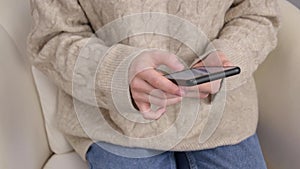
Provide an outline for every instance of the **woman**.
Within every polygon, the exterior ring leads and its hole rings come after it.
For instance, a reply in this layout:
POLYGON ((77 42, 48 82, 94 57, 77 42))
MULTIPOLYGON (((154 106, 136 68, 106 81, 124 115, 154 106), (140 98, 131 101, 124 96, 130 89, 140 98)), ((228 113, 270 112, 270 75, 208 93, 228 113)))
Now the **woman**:
POLYGON ((191 168, 266 168, 255 132, 258 114, 254 81, 252 75, 256 68, 276 45, 276 32, 279 25, 276 0, 176 0, 172 1, 162 0, 146 0, 134 1, 112 0, 108 1, 100 0, 33 0, 31 4, 34 21, 34 27, 28 39, 28 48, 32 63, 59 86, 59 106, 57 114, 58 125, 70 143, 83 159, 88 161, 91 168, 174 168, 178 167, 191 168), (235 77, 224 80, 215 81, 192 87, 177 86, 165 78, 161 71, 179 71, 186 67, 209 66, 227 66, 234 65, 241 67, 242 73, 235 77))

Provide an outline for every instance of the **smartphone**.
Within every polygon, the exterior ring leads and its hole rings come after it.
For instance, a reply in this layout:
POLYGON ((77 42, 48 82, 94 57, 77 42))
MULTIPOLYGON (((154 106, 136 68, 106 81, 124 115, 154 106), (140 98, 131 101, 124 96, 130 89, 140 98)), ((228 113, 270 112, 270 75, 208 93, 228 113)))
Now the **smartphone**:
POLYGON ((174 83, 180 86, 192 86, 216 80, 221 79, 235 75, 239 74, 241 70, 240 69, 239 67, 235 66, 230 66, 224 67, 220 66, 206 66, 204 67, 199 67, 185 70, 164 75, 165 77, 174 83))

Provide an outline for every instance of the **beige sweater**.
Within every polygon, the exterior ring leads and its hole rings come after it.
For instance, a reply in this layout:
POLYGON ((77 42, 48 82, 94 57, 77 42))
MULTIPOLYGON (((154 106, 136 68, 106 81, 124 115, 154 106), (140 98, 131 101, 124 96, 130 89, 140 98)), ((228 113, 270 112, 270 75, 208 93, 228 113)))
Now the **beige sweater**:
POLYGON ((85 154, 92 141, 102 141, 130 147, 140 147, 161 150, 198 150, 211 148, 223 145, 236 144, 255 133, 258 117, 256 90, 252 75, 259 65, 276 45, 276 36, 278 25, 278 12, 276 0, 66 0, 32 0, 32 13, 34 21, 34 26, 28 40, 28 49, 30 58, 33 64, 55 82, 60 89, 59 96, 59 106, 57 114, 58 125, 76 151, 85 159, 85 154), (205 57, 210 51, 219 50, 225 53, 234 64, 241 67, 242 73, 238 76, 229 78, 224 81, 220 92, 206 100, 185 99, 179 104, 168 107, 167 111, 159 120, 151 121, 144 120, 140 114, 133 108, 130 97, 128 78, 128 68, 132 60, 141 49, 156 48, 169 51, 179 56, 187 67, 205 57))

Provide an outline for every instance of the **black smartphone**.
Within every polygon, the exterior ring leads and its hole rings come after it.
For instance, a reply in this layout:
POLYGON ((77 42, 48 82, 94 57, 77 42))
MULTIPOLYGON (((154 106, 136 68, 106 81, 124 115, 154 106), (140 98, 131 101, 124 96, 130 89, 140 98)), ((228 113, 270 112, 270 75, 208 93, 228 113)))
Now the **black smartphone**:
POLYGON ((239 67, 235 66, 220 67, 218 66, 207 66, 203 67, 199 67, 185 70, 164 75, 165 77, 174 83, 180 86, 192 86, 216 80, 221 79, 235 75, 239 74, 241 70, 240 69, 239 67))

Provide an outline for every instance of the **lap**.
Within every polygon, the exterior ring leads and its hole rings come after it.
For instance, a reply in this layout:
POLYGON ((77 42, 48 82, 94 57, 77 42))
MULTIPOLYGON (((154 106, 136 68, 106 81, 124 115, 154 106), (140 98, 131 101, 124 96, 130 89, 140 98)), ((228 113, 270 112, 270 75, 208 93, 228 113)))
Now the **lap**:
POLYGON ((176 165, 174 155, 172 152, 164 152, 152 150, 134 148, 134 149, 109 144, 105 143, 94 143, 90 148, 88 152, 86 157, 89 163, 90 169, 156 169, 160 168, 167 169, 176 169, 176 165))
POLYGON ((87 154, 87 158, 91 169, 136 169, 155 169, 159 168, 170 169, 183 168, 185 169, 189 167, 187 165, 192 169, 242 169, 251 169, 255 168, 260 169, 266 169, 265 163, 261 151, 258 140, 256 135, 251 137, 236 145, 224 146, 212 149, 198 151, 180 152, 162 152, 143 149, 135 149, 118 146, 105 143, 93 144, 90 148, 87 154))
POLYGON ((257 135, 251 137, 238 144, 234 145, 218 147, 218 148, 200 151, 186 152, 185 153, 190 165, 191 169, 230 169, 266 169, 266 165, 263 156, 258 140, 257 135))

